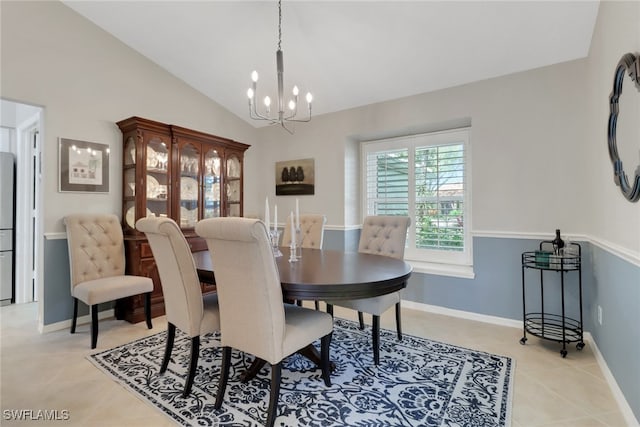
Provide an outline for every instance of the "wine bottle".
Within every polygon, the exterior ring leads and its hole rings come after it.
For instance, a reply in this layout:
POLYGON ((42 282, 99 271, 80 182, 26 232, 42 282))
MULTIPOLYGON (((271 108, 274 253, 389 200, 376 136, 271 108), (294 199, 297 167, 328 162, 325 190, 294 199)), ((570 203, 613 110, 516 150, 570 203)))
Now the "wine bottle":
POLYGON ((555 255, 561 255, 562 253, 562 249, 564 248, 565 244, 560 235, 560 231, 561 230, 557 229, 555 230, 556 236, 552 243, 555 255))

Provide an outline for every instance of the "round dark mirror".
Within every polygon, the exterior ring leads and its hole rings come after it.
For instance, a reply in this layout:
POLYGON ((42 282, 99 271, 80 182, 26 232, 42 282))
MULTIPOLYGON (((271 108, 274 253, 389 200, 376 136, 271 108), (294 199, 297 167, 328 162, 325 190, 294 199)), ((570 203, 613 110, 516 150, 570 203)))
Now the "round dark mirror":
POLYGON ((614 182, 620 189, 625 198, 632 202, 640 200, 640 95, 640 56, 628 53, 622 57, 617 66, 614 75, 613 90, 609 98, 610 108, 610 113, 608 125, 608 148, 614 171, 614 182), (623 87, 626 83, 626 92, 623 96, 623 87))

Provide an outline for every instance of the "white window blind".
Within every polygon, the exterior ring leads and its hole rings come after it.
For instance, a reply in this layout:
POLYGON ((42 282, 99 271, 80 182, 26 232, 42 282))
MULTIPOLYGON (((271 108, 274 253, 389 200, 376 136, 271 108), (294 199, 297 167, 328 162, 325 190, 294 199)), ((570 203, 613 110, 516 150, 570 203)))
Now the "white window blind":
POLYGON ((400 150, 388 150, 368 153, 366 160, 367 164, 366 168, 367 172, 366 182, 367 188, 367 214, 372 215, 408 215, 408 207, 409 184, 408 175, 409 171, 408 150, 402 149, 400 150))
POLYGON ((440 145, 432 147, 418 147, 415 151, 415 187, 416 247, 421 248, 460 251, 464 250, 464 144, 453 144, 451 145, 440 145))
POLYGON ((470 222, 470 194, 468 182, 468 128, 459 130, 416 135, 364 143, 362 147, 363 170, 363 204, 366 215, 409 215, 412 221, 407 240, 405 258, 428 262, 471 265, 470 222))

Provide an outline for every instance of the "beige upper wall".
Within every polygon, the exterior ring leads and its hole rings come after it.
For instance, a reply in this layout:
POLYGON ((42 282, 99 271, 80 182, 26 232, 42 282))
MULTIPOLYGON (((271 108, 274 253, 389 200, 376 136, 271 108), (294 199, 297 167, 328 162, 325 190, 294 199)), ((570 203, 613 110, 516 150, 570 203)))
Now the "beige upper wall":
MULTIPOLYGON (((564 234, 592 237, 635 260, 640 260, 640 202, 628 203, 613 182, 613 172, 607 149, 608 98, 612 87, 614 69, 621 56, 628 51, 640 54, 640 1, 602 1, 589 58, 478 82, 458 87, 363 107, 315 118, 311 123, 299 126, 296 135, 290 136, 276 128, 259 130, 266 153, 259 166, 272 173, 274 161, 308 157, 316 158, 316 196, 304 196, 305 211, 327 213, 329 225, 353 225, 361 222, 358 170, 353 170, 354 142, 377 135, 383 136, 429 128, 448 121, 469 118, 472 123, 471 141, 473 200, 473 230, 477 233, 551 233, 558 227, 564 234)), ((625 170, 631 175, 639 164, 640 120, 635 112, 640 111, 638 92, 627 77, 624 91, 625 107, 631 105, 624 118, 626 125, 620 127, 618 138, 626 144, 625 170)), ((259 190, 275 198, 272 184, 268 179, 259 190)), ((291 206, 291 198, 277 197, 278 205, 291 206)))
MULTIPOLYGON (((630 52, 640 56, 640 2, 636 1, 615 2, 605 1, 600 4, 599 12, 588 60, 588 86, 590 103, 586 123, 591 128, 584 145, 584 150, 589 153, 587 180, 584 185, 590 190, 587 208, 590 234, 603 241, 640 258, 640 201, 633 203, 628 202, 613 181, 613 167, 609 157, 607 141, 607 126, 609 115, 609 96, 612 90, 615 67, 623 55, 630 52)), ((633 86, 630 78, 626 76, 623 85, 623 93, 620 99, 620 111, 617 138, 621 157, 625 170, 631 180, 636 168, 640 166, 640 91, 633 86)))
MULTIPOLYGON (((584 165, 585 114, 587 101, 585 72, 585 60, 579 60, 389 102, 375 104, 314 118, 310 123, 299 126, 294 137, 277 128, 261 129, 260 134, 266 149, 260 165, 272 174, 274 161, 311 157, 316 160, 316 195, 300 198, 306 211, 327 213, 329 225, 352 225, 360 223, 361 217, 351 215, 360 206, 353 188, 344 189, 345 182, 352 187, 360 182, 358 177, 345 176, 345 164, 351 165, 348 159, 354 151, 351 142, 382 135, 440 127, 439 124, 470 119, 472 123, 471 144, 473 200, 473 230, 480 232, 545 233, 552 235, 556 227, 570 234, 586 234, 585 205, 591 191, 583 185, 586 172, 584 165)), ((262 191, 275 198, 272 183, 264 182, 262 191)), ((292 202, 289 197, 277 197, 278 205, 290 206, 292 202)))
POLYGON ((121 181, 119 162, 112 162, 109 195, 57 193, 57 137, 66 137, 110 144, 113 158, 121 157, 121 135, 114 122, 135 115, 189 127, 251 144, 246 160, 245 213, 261 217, 265 195, 278 204, 281 213, 293 208, 295 197, 274 197, 274 165, 276 161, 311 157, 316 160, 316 196, 300 196, 302 211, 327 213, 329 225, 352 226, 360 222, 354 142, 373 136, 425 128, 452 120, 472 119, 473 229, 477 232, 551 233, 559 227, 567 234, 593 235, 639 254, 638 204, 625 201, 613 184, 611 168, 606 151, 606 123, 613 68, 624 51, 640 51, 639 2, 602 2, 589 60, 579 60, 417 96, 316 117, 309 124, 300 124, 294 137, 275 127, 256 130, 58 2, 1 2, 1 97, 45 106, 44 141, 44 231, 62 231, 61 217, 75 210, 111 211, 120 215, 121 181))
MULTIPOLYGON (((44 217, 44 232, 57 232, 65 230, 61 221, 67 213, 79 211, 112 212, 121 216, 122 182, 122 135, 115 122, 134 115, 198 130, 255 145, 256 130, 238 117, 232 114, 154 64, 58 1, 32 2, 1 1, 1 97, 44 107, 43 163, 44 217), (107 144, 111 147, 110 178, 110 192, 106 194, 58 193, 57 173, 58 167, 58 137, 83 140, 107 144)), ((257 180, 252 165, 258 150, 251 147, 246 154, 247 170, 246 179, 248 188, 257 180)))

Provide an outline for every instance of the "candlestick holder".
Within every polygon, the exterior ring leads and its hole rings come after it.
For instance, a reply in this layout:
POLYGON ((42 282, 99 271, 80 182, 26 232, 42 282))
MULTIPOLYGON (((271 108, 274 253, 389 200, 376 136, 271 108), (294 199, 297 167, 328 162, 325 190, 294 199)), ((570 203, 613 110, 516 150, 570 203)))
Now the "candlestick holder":
POLYGON ((277 230, 270 230, 269 233, 273 253, 274 257, 278 257, 283 256, 283 255, 279 248, 279 240, 280 232, 277 230))
POLYGON ((296 228, 295 233, 295 242, 296 248, 295 255, 297 259, 301 259, 302 257, 302 250, 301 252, 302 244, 302 234, 300 228, 296 228))
POLYGON ((292 240, 290 246, 290 252, 289 261, 290 263, 299 261, 298 260, 298 258, 296 255, 296 250, 297 252, 296 245, 296 244, 294 240, 292 240))

